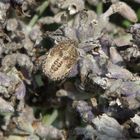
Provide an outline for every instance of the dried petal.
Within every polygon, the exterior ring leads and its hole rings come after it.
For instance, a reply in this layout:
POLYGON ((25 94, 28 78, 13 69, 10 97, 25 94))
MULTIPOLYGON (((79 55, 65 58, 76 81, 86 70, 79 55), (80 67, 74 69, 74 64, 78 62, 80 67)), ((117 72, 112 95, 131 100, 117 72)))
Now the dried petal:
POLYGON ((1 72, 0 73, 0 85, 2 86, 6 86, 6 87, 10 86, 12 79, 8 76, 5 74, 1 72))
POLYGON ((131 80, 133 78, 133 74, 131 72, 124 68, 113 64, 110 62, 109 61, 107 68, 108 69, 108 73, 105 75, 110 78, 120 79, 131 80))
POLYGON ((107 137, 111 137, 115 139, 113 140, 119 139, 117 138, 121 139, 125 138, 124 137, 122 128, 119 124, 115 119, 110 117, 105 114, 101 115, 103 116, 96 117, 93 121, 93 123, 96 127, 97 132, 100 133, 97 135, 103 136, 101 135, 106 135, 107 137))
POLYGON ((111 5, 111 7, 106 11, 107 12, 103 14, 105 15, 103 16, 108 17, 114 13, 118 12, 118 13, 132 22, 137 22, 138 18, 137 20, 137 16, 134 10, 128 5, 124 2, 118 2, 116 3, 111 5))
POLYGON ((15 94, 18 100, 20 100, 24 99, 26 91, 26 90, 25 86, 23 82, 22 81, 16 89, 15 94))
POLYGON ((0 114, 4 114, 2 115, 12 113, 14 112, 14 108, 13 107, 10 103, 5 101, 5 100, 0 97, 0 114))

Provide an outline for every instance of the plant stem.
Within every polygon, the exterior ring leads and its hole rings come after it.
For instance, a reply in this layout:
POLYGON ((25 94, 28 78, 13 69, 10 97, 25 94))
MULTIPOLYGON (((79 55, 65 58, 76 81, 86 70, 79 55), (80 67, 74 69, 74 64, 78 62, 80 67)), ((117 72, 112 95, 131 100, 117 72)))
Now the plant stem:
POLYGON ((55 111, 54 109, 51 115, 48 115, 44 116, 43 120, 44 124, 49 125, 50 125, 55 121, 58 116, 58 110, 55 109, 55 111))
POLYGON ((42 2, 42 6, 41 4, 37 9, 37 14, 33 16, 33 17, 29 23, 28 25, 29 27, 33 27, 39 18, 43 13, 48 6, 49 4, 48 0, 46 0, 43 4, 42 2))
POLYGON ((100 15, 103 13, 103 3, 100 1, 97 6, 97 14, 100 15))

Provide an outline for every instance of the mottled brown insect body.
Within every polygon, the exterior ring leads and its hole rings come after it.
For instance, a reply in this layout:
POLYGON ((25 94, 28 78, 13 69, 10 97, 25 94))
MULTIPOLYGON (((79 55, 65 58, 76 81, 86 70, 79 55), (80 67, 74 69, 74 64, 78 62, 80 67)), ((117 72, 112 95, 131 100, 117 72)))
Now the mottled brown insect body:
POLYGON ((43 71, 48 78, 54 81, 63 79, 68 75, 70 71, 76 63, 79 56, 79 54, 77 50, 77 45, 78 45, 75 41, 71 40, 67 40, 67 41, 60 42, 60 43, 56 45, 51 49, 49 51, 47 54, 46 58, 43 63, 43 71))

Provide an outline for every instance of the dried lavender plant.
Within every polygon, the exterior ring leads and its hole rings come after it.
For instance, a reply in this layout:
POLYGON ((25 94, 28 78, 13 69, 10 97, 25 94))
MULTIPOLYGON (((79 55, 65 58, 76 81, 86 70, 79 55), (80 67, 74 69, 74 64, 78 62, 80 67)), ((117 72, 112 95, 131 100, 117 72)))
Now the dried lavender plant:
POLYGON ((116 139, 124 140, 136 138, 140 138, 140 84, 140 27, 139 23, 135 23, 140 19, 137 15, 139 8, 137 8, 138 1, 134 1, 130 2, 117 0, 44 0, 40 1, 36 0, 1 0, 0 3, 0 95, 0 139, 5 140, 27 139, 30 140, 73 140, 79 139, 84 140, 118 140, 116 139), (132 25, 125 31, 122 25, 128 23, 132 25), (113 16, 121 19, 119 20, 113 19, 113 16))

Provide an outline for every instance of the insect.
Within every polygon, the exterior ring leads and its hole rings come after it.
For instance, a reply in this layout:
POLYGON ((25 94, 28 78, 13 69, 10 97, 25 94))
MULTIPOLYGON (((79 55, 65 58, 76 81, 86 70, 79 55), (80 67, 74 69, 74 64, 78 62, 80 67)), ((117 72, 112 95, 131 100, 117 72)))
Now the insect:
POLYGON ((53 47, 47 54, 46 59, 44 59, 43 67, 43 71, 47 77, 54 81, 56 80, 60 80, 64 78, 68 75, 72 68, 76 63, 78 59, 79 55, 79 54, 76 48, 78 45, 76 41, 72 40, 67 40, 69 41, 65 41, 61 42, 53 47))

